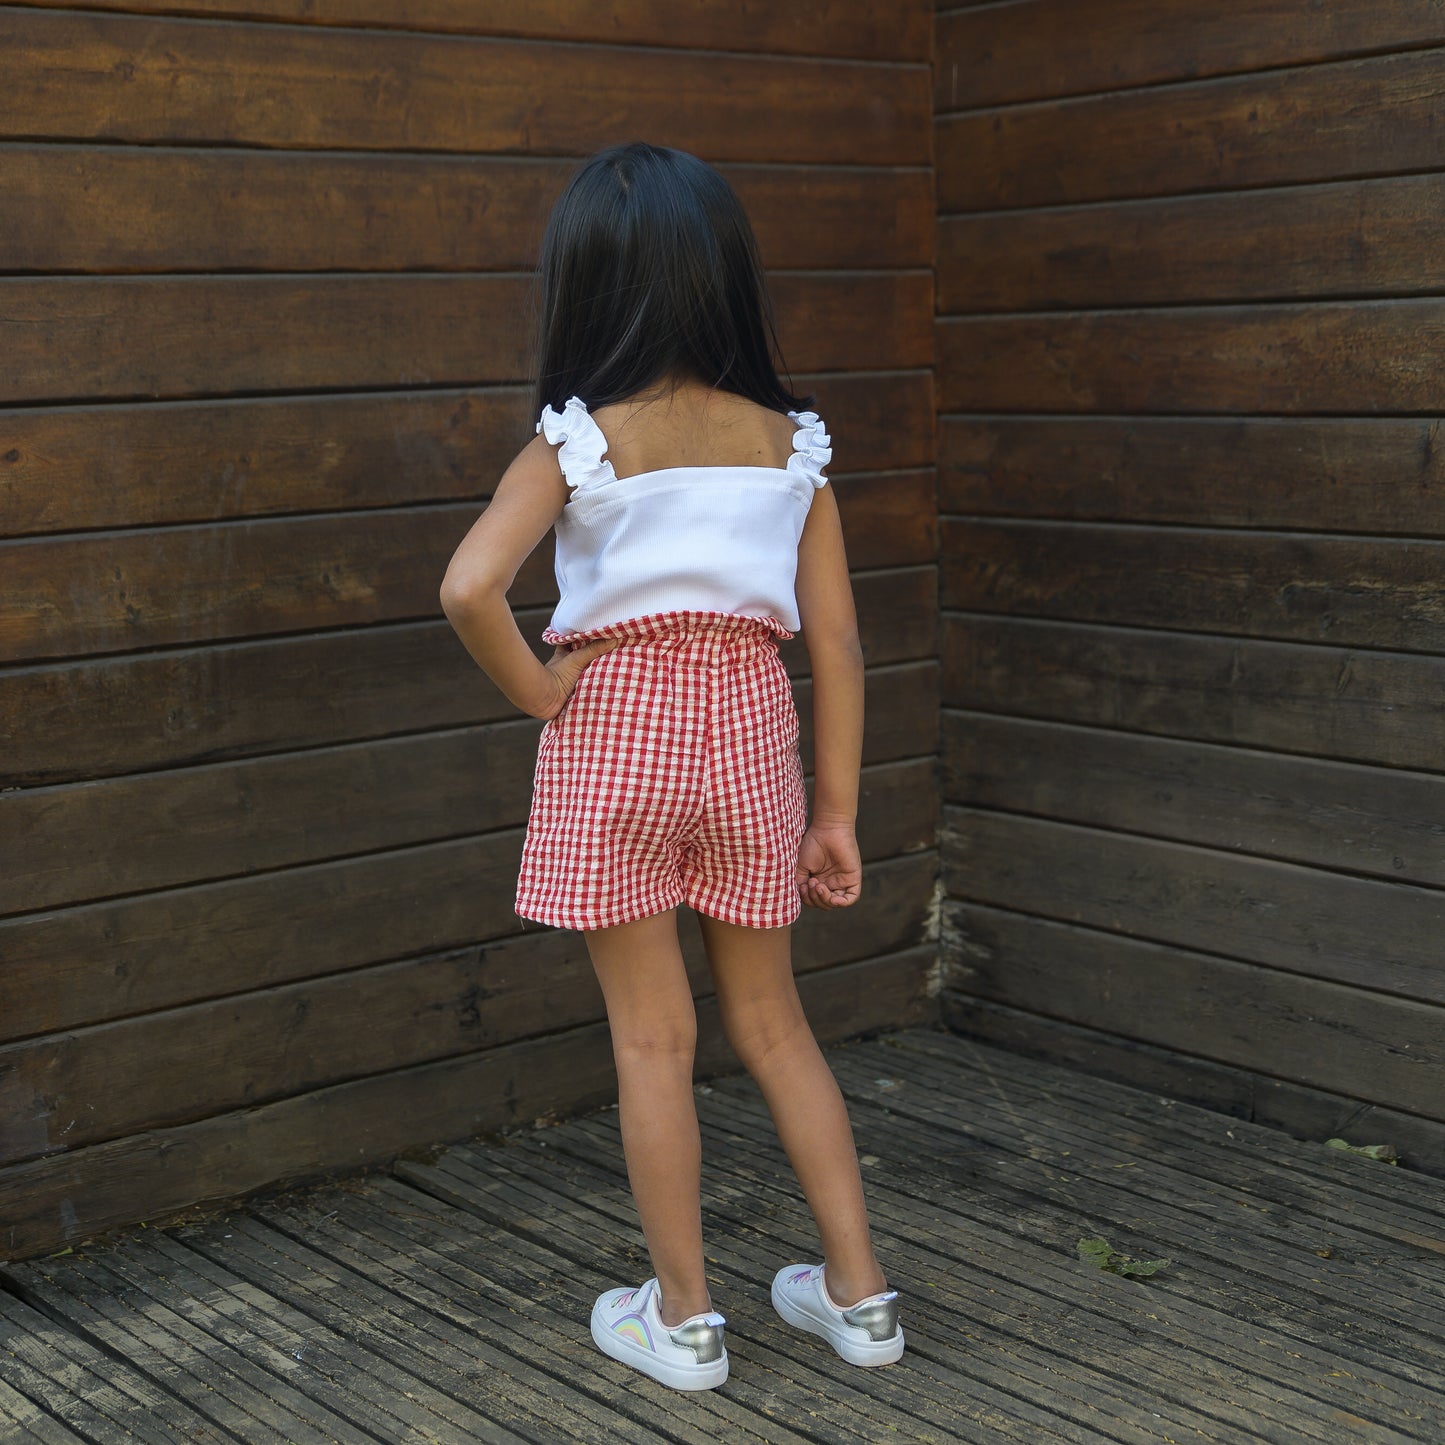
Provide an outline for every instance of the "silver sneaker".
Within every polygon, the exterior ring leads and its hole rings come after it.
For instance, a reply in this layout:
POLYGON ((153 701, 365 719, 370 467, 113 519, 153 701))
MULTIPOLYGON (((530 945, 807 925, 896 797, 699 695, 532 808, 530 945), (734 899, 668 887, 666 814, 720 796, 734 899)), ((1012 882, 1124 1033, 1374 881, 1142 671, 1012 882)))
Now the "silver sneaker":
POLYGON ((886 1290, 841 1309, 827 1296, 822 1265, 791 1264, 778 1272, 771 1285, 773 1307, 785 1322, 825 1338, 842 1358, 856 1365, 875 1366, 894 1362, 904 1353, 904 1335, 899 1323, 898 1291, 886 1290))

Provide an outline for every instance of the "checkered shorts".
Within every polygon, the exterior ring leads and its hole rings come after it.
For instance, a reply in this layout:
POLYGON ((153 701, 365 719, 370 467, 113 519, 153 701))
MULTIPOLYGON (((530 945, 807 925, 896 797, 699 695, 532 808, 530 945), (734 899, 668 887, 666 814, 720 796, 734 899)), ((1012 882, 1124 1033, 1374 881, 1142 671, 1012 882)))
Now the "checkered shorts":
POLYGON ((544 633, 550 643, 620 636, 624 644, 587 665, 564 709, 542 728, 516 901, 519 917, 585 931, 627 923, 687 903, 701 913, 731 923, 767 929, 794 923, 802 907, 796 879, 797 852, 806 825, 807 804, 797 744, 799 725, 789 680, 777 651, 777 638, 792 636, 777 621, 716 612, 685 611, 657 614, 566 635, 544 633))

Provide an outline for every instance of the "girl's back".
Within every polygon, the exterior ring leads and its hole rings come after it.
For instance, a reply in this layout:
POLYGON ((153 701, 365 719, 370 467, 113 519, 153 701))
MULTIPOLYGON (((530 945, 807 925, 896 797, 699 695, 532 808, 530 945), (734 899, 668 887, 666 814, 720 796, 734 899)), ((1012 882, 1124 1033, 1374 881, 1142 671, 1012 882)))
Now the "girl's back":
POLYGON ((597 409, 592 416, 609 442, 608 457, 618 478, 676 467, 751 466, 784 469, 792 452, 797 423, 789 417, 735 394, 693 383, 684 383, 671 393, 649 398, 633 398, 597 409))

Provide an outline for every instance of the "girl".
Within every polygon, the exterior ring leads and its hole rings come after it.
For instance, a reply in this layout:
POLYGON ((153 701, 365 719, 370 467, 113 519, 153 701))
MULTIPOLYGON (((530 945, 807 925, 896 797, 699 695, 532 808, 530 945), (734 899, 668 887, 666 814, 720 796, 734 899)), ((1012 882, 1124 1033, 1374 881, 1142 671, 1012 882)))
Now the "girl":
POLYGON ((784 1321, 827 1339, 844 1359, 866 1366, 896 1361, 904 1349, 897 1304, 872 1251, 857 1157, 844 1101, 803 1014, 790 965, 790 927, 803 907, 844 908, 858 899, 862 879, 855 829, 862 728, 862 661, 836 500, 821 471, 832 455, 823 423, 783 386, 773 363, 776 339, 753 235, 737 199, 717 170, 681 151, 636 144, 604 149, 578 170, 553 209, 542 244, 537 437, 520 452, 451 561, 440 594, 445 613, 471 655, 517 708, 544 720, 515 907, 521 917, 582 931, 605 998, 618 1077, 621 1130, 628 1174, 655 1274, 642 1285, 605 1291, 592 1310, 592 1337, 604 1352, 677 1389, 709 1389, 727 1379, 724 1317, 712 1309, 701 1243, 699 1131, 692 1088, 696 1020, 674 919, 684 901, 697 911, 726 1036, 761 1090, 819 1229, 825 1265, 787 1264, 772 1280, 772 1301, 784 1321), (544 637, 555 649, 544 666, 519 633, 505 596, 522 562, 554 527, 559 602, 544 637), (815 793, 810 821, 797 746, 798 719, 776 641, 803 630, 813 677, 815 793))

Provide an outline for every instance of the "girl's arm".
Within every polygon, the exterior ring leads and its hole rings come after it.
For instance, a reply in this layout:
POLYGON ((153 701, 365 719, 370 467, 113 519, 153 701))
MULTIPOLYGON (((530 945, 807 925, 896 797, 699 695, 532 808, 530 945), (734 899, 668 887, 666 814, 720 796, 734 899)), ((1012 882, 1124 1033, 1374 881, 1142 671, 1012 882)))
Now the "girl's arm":
POLYGON ((863 662, 840 519, 831 483, 816 490, 799 544, 796 598, 812 671, 814 726, 814 815, 799 852, 799 883, 805 905, 840 908, 855 901, 861 889, 861 864, 855 835, 863 729, 863 662))
POLYGON ((539 435, 523 449, 498 482, 493 498, 453 555, 440 589, 442 608, 470 655, 516 707, 536 718, 551 718, 562 709, 586 663, 617 644, 603 641, 570 651, 558 648, 549 664, 539 662, 517 628, 506 595, 521 565, 551 529, 567 500, 567 486, 557 462, 556 450, 539 435))

